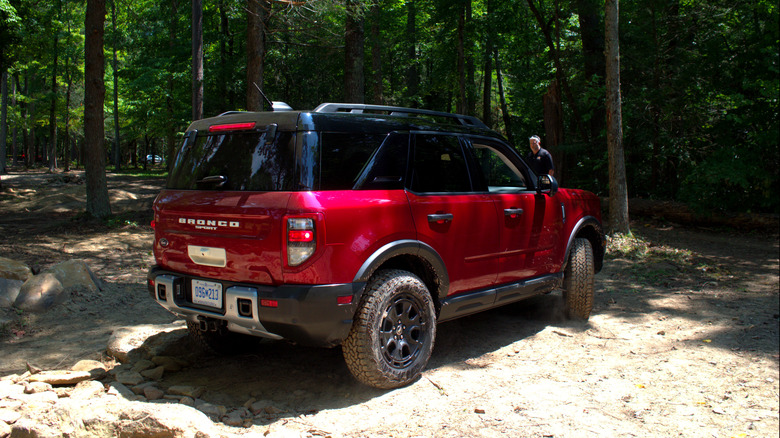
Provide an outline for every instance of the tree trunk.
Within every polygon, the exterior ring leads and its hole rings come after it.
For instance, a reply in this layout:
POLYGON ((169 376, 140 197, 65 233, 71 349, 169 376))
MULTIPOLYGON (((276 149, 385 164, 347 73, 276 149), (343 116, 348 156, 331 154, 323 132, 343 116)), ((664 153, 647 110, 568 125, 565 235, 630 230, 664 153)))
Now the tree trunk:
POLYGON ((0 128, 0 174, 4 174, 6 173, 7 131, 7 118, 8 96, 7 81, 8 83, 8 74, 4 66, 0 66, 0 128))
POLYGON ((225 4, 224 0, 218 1, 218 9, 220 20, 220 54, 219 77, 218 86, 219 94, 217 97, 219 105, 220 113, 228 110, 227 100, 228 90, 228 70, 227 41, 229 37, 229 23, 225 4))
POLYGON ((119 121, 118 98, 118 78, 117 41, 118 39, 117 34, 116 11, 116 0, 112 0, 112 14, 113 46, 113 103, 114 135, 114 157, 115 171, 119 172, 121 168, 120 130, 119 121))
POLYGON ((555 165, 555 176, 562 185, 563 179, 565 158, 563 153, 558 146, 564 143, 563 111, 559 87, 557 81, 553 81, 547 91, 543 98, 545 137, 544 147, 547 148, 553 157, 555 165))
POLYGON ((192 121, 203 119, 204 84, 203 51, 203 13, 202 0, 193 0, 192 3, 192 121))
POLYGON ((589 141, 589 133, 584 128, 581 116, 568 84, 568 81, 562 67, 560 55, 552 38, 549 27, 539 11, 534 4, 532 0, 526 0, 542 31, 556 69, 556 76, 560 83, 562 89, 574 116, 576 126, 582 134, 586 141, 589 141))
POLYGON ((493 61, 492 57, 493 47, 492 15, 493 11, 493 0, 486 0, 486 15, 487 29, 485 39, 484 66, 483 71, 484 75, 483 94, 483 109, 482 114, 483 122, 488 126, 492 126, 492 77, 493 73, 492 69, 493 61))
POLYGON ((456 108, 455 112, 459 114, 465 114, 467 111, 466 82, 465 41, 465 8, 459 8, 459 11, 457 29, 457 67, 458 89, 458 98, 456 104, 456 108))
POLYGON ((406 96, 410 106, 417 106, 416 102, 419 79, 419 73, 417 68, 416 37, 416 9, 415 0, 406 0, 407 10, 406 34, 407 42, 407 58, 408 66, 406 78, 406 96))
POLYGON ((372 92, 372 103, 377 104, 383 104, 383 84, 382 61, 382 46, 380 32, 379 22, 382 10, 380 6, 380 0, 374 0, 372 7, 372 18, 371 33, 372 43, 371 52, 373 77, 372 92))
POLYGON ((499 92, 500 102, 505 126, 506 136, 510 144, 514 146, 512 131, 511 116, 509 113, 504 90, 498 49, 495 49, 494 55, 495 59, 497 79, 499 92))
POLYGON ((264 86, 264 67, 265 45, 265 21, 268 9, 268 0, 247 0, 247 89, 247 102, 246 106, 248 111, 262 111, 263 107, 263 99, 260 92, 264 86))
POLYGON ((53 44, 54 56, 52 70, 52 81, 51 90, 52 94, 50 108, 49 127, 48 170, 52 173, 57 167, 56 150, 57 142, 57 129, 56 124, 57 116, 56 112, 57 92, 58 88, 57 81, 57 71, 58 57, 59 35, 56 31, 55 34, 53 44))
MULTIPOLYGON (((17 162, 18 152, 17 148, 18 146, 18 142, 17 138, 18 132, 18 122, 13 125, 11 140, 11 166, 15 166, 17 162)), ((11 100, 11 104, 14 108, 17 105, 16 92, 18 88, 18 78, 14 77, 11 81, 12 95, 11 100)))
MULTIPOLYGON (((604 39, 602 35, 601 8, 604 0, 577 0, 577 8, 580 24, 580 34, 584 59, 584 66, 585 78, 595 87, 601 87, 604 83, 605 68, 604 45, 604 39)), ((602 105, 597 105, 592 111, 591 119, 588 123, 590 130, 590 136, 592 140, 600 138, 605 122, 605 113, 602 105)))
POLYGON ((105 95, 103 42, 105 14, 106 16, 105 0, 87 0, 87 4, 85 24, 85 81, 84 120, 86 187, 86 210, 88 214, 98 218, 105 218, 111 214, 105 171, 105 158, 103 116, 103 104, 105 95))
POLYGON ((627 187, 623 148, 622 117, 620 86, 620 65, 618 24, 618 0, 606 0, 605 29, 606 63, 606 102, 607 136, 609 163, 609 206, 610 226, 613 232, 628 234, 630 230, 628 207, 627 187))
POLYGON ((359 2, 355 0, 346 0, 345 48, 345 72, 344 76, 345 84, 345 101, 349 103, 364 103, 365 99, 365 94, 364 63, 363 59, 364 47, 364 14, 359 2))
MULTIPOLYGON (((174 78, 172 72, 168 74, 168 94, 166 98, 166 113, 168 122, 165 129, 166 135, 166 143, 167 147, 165 153, 161 152, 160 155, 166 157, 166 162, 169 169, 172 165, 175 151, 175 110, 173 97, 175 92, 174 87, 174 78)), ((176 39, 178 34, 178 30, 176 26, 177 21, 176 17, 178 13, 178 4, 176 0, 172 0, 172 12, 169 24, 169 50, 175 51, 176 39)))

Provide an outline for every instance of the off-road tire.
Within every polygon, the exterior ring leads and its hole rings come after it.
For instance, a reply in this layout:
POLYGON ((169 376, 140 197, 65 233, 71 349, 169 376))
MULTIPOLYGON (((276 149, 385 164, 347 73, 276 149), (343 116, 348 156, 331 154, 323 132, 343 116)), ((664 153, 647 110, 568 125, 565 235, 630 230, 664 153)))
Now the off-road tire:
POLYGON ((567 318, 577 320, 587 320, 592 310, 594 298, 594 262, 592 246, 589 240, 584 238, 575 238, 564 273, 563 294, 565 313, 567 318))
POLYGON ((399 270, 383 270, 376 273, 369 281, 354 320, 350 333, 342 345, 343 355, 350 371, 361 383, 381 389, 390 389, 408 385, 418 378, 430 359, 436 335, 436 315, 432 299, 426 286, 419 278, 410 272, 399 270))
POLYGON ((228 330, 223 326, 216 331, 202 331, 197 323, 188 321, 187 326, 189 337, 200 349, 206 353, 214 355, 226 355, 238 353, 245 351, 252 346, 256 345, 256 338, 232 332, 228 330))

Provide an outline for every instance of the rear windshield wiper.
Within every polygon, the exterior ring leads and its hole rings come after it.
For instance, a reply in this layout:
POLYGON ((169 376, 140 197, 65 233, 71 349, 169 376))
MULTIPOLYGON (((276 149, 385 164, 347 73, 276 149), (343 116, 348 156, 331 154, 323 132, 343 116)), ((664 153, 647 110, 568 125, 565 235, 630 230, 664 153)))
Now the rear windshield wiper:
POLYGON ((227 181, 227 177, 222 175, 215 175, 211 176, 208 176, 196 181, 197 184, 213 184, 217 187, 222 187, 227 181))

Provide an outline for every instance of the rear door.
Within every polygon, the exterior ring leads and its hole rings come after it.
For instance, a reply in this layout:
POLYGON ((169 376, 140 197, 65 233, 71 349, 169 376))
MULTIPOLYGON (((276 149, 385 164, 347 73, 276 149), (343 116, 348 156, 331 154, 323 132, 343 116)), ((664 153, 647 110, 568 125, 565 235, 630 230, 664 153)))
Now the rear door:
POLYGON ((410 170, 408 197, 419 240, 433 247, 445 262, 450 280, 449 295, 491 286, 496 281, 499 242, 497 213, 493 200, 487 194, 475 192, 469 174, 469 166, 464 154, 461 142, 457 136, 434 133, 418 133, 413 136, 412 164, 410 170))

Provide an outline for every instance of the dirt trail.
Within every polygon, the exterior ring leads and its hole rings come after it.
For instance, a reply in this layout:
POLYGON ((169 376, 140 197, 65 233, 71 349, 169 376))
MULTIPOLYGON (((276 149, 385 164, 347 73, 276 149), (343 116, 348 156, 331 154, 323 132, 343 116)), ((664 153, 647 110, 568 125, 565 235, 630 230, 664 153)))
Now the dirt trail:
MULTIPOLYGON (((780 430, 778 409, 780 402, 778 236, 683 228, 669 223, 636 221, 631 225, 640 243, 612 242, 603 271, 597 276, 594 314, 586 324, 563 320, 559 292, 440 325, 432 359, 422 378, 410 387, 383 392, 357 384, 350 376, 338 349, 301 348, 282 342, 263 342, 249 351, 229 357, 191 356, 192 367, 165 376, 162 385, 201 385, 207 388, 204 400, 229 407, 244 405, 249 399, 267 400, 280 410, 247 429, 228 428, 234 433, 290 430, 306 436, 437 436, 497 436, 562 437, 613 436, 776 437, 780 430)), ((148 207, 162 181, 108 175, 110 188, 125 212, 114 226, 81 222, 76 215, 83 205, 82 184, 48 182, 55 175, 23 174, 3 179, 4 192, 0 193, 0 255, 43 267, 72 258, 84 259, 108 285, 96 296, 79 296, 43 315, 0 313, 14 321, 0 336, 0 375, 23 371, 26 361, 45 368, 68 366, 83 358, 101 358, 110 332, 122 326, 171 322, 174 318, 149 300, 144 283, 146 269, 152 262, 148 207)), ((177 348, 185 352, 190 346, 184 337, 177 348)))

